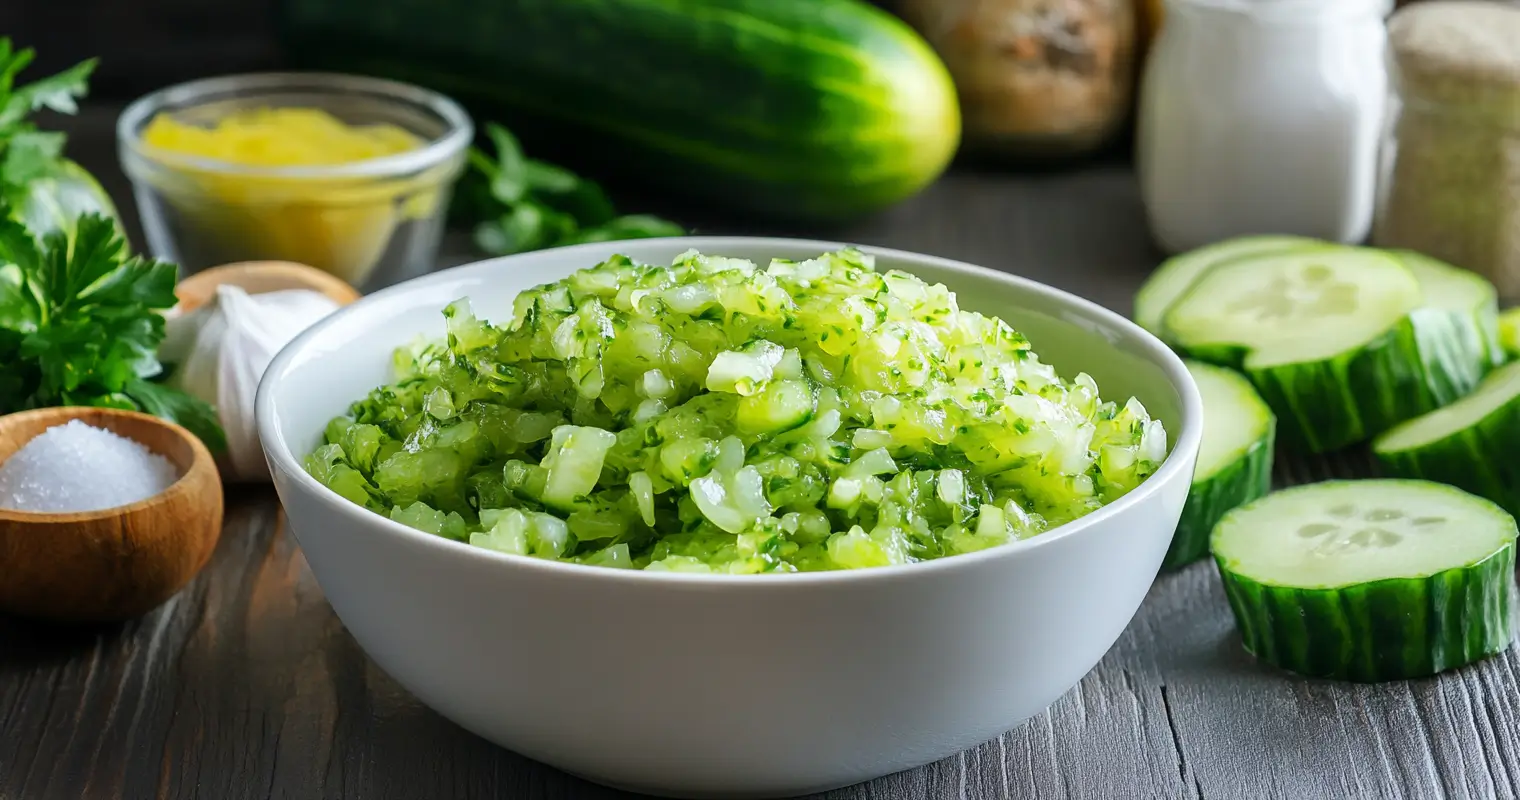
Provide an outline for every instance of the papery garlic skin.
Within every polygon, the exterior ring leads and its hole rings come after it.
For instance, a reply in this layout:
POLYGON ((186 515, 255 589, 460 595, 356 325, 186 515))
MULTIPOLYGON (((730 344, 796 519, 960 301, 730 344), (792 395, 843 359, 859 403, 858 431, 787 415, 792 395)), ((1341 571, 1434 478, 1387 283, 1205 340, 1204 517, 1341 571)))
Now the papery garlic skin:
POLYGON ((227 439, 228 451, 217 458, 223 479, 230 482, 268 482, 270 477, 259 439, 254 406, 259 381, 276 354, 296 336, 338 308, 338 303, 318 292, 302 289, 274 291, 250 295, 240 287, 222 284, 211 301, 191 312, 166 316, 166 336, 160 348, 160 359, 176 365, 168 383, 215 406, 227 439))

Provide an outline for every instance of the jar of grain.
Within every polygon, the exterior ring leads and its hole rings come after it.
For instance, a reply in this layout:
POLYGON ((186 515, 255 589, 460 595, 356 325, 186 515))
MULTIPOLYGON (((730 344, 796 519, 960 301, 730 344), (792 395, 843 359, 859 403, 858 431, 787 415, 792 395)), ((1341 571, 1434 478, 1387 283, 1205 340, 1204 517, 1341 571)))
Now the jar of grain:
POLYGON ((1494 282, 1504 299, 1520 300, 1520 6, 1473 0, 1418 3, 1399 10, 1389 22, 1389 38, 1393 80, 1396 91, 1384 151, 1384 175, 1374 241, 1381 246, 1413 249, 1482 274, 1494 282))

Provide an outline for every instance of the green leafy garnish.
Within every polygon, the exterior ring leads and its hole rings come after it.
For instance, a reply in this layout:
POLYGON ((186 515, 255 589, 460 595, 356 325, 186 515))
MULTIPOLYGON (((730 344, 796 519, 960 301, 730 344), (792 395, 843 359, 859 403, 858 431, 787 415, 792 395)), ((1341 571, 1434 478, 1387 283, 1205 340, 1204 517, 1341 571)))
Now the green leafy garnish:
POLYGON ((619 215, 601 187, 562 167, 526 157, 515 137, 501 125, 488 124, 485 129, 497 153, 494 159, 479 148, 471 148, 468 156, 470 171, 461 184, 456 203, 460 215, 475 222, 476 245, 490 254, 504 255, 571 244, 681 235, 686 231, 675 223, 650 215, 619 215))
POLYGON ((95 60, 88 60, 58 74, 21 86, 16 85, 17 76, 36 58, 33 49, 14 49, 10 38, 0 37, 0 194, 16 206, 32 181, 54 174, 61 168, 65 135, 57 132, 40 131, 29 119, 31 113, 43 108, 71 114, 77 111, 77 99, 86 93, 88 77, 96 65, 95 60))
POLYGON ((0 214, 0 365, 0 413, 54 406, 80 405, 140 410, 185 426, 214 450, 225 448, 225 438, 212 406, 156 381, 165 372, 156 354, 165 330, 160 310, 175 306, 176 267, 169 263, 126 255, 124 242, 111 219, 94 213, 82 216, 72 238, 56 230, 37 242, 23 225, 0 214))

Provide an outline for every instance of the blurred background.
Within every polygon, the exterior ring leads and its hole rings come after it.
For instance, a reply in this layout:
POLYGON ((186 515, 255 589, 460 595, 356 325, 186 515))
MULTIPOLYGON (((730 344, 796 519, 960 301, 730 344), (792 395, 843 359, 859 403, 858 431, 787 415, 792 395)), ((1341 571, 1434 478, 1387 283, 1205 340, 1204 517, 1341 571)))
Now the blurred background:
MULTIPOLYGON (((1167 68, 1145 77, 1170 10, 1159 0, 845 0, 751 4, 745 13, 800 37, 781 52, 737 26, 711 25, 687 11, 616 19, 565 5, 460 0, 11 0, 0 5, 0 33, 38 53, 22 80, 32 80, 98 58, 77 116, 39 112, 38 125, 69 134, 67 155, 96 177, 117 205, 131 239, 192 272, 228 258, 295 258, 311 251, 230 247, 224 223, 215 247, 195 241, 212 223, 191 221, 157 183, 161 205, 144 236, 140 203, 119 162, 116 119, 132 99, 185 81, 277 69, 314 69, 378 75, 436 89, 469 109, 483 158, 501 158, 486 126, 504 123, 529 157, 578 172, 599 210, 581 218, 553 204, 503 202, 488 188, 492 170, 466 168, 436 258, 427 232, 395 236, 390 251, 335 270, 364 289, 472 258, 587 240, 687 232, 813 236, 924 251, 1028 274, 1127 312, 1132 284, 1168 255, 1241 234, 1291 233, 1354 243, 1372 235, 1376 156, 1385 136, 1384 16, 1403 2, 1360 0, 1308 5, 1279 0, 1242 6, 1292 6, 1304 23, 1285 27, 1267 11, 1222 16, 1195 13, 1213 2, 1182 0, 1167 68), (1158 120, 1147 141, 1141 121, 1148 106, 1158 120)), ((1493 233, 1473 234, 1473 247, 1399 241, 1447 258, 1487 273, 1507 271, 1512 255, 1494 255, 1493 233)), ((349 234, 324 221, 320 240, 349 234)), ((290 235, 311 238, 310 230, 285 219, 290 235)), ((314 258, 356 259, 353 250, 314 258)))
MULTIPOLYGON (((1145 232, 1129 163, 1140 58, 1161 0, 1076 0, 1053 4, 1015 0, 940 4, 931 0, 865 1, 913 24, 939 51, 961 83, 963 140, 948 144, 959 155, 950 177, 858 214, 767 214, 740 204, 714 203, 647 179, 648 173, 618 169, 619 149, 540 130, 513 110, 485 107, 469 92, 417 79, 464 102, 478 122, 506 121, 530 154, 580 171, 605 186, 621 211, 659 214, 694 232, 810 235, 901 247, 998 265, 1040 254, 1054 277, 1079 261, 1113 263, 1118 250, 1136 254, 1125 260, 1152 263, 1159 257, 1145 232), (1000 54, 1000 39, 976 37, 978 27, 997 32, 1000 21, 1032 25, 1034 52, 1012 48, 1000 54), (1044 244, 1048 238, 1088 238, 1076 224, 1084 212, 1095 212, 1106 222, 1106 243, 1044 244), (1031 60, 1066 72, 1024 80, 1007 77, 1031 60), (1023 119, 1035 121, 1029 136, 1017 129, 1023 119), (1075 74, 1079 85, 1062 87, 1075 74)), ((135 200, 117 161, 114 119, 130 101, 156 89, 199 78, 285 68, 326 68, 414 77, 399 70, 369 69, 351 51, 328 55, 312 38, 322 36, 315 18, 334 9, 323 24, 340 24, 342 14, 376 4, 314 2, 310 0, 132 0, 13 0, 0 5, 0 32, 38 54, 25 79, 56 73, 90 57, 99 59, 77 117, 40 113, 39 125, 69 133, 68 154, 98 178, 118 205, 134 240, 143 240, 135 200)), ((453 263, 487 252, 472 246, 469 226, 457 213, 442 250, 441 263, 453 263)), ((481 3, 442 3, 434 38, 445 41, 464 30, 446 20, 452 7, 467 15, 481 3)), ((376 18, 414 13, 419 3, 379 3, 376 18)), ((934 181, 941 166, 931 159, 916 177, 934 181)), ((428 51, 420 46, 405 58, 424 62, 428 51)), ((1100 301, 1120 305, 1126 300, 1117 290, 1100 301)))
POLYGON ((56 72, 88 57, 99 57, 106 66, 92 79, 92 95, 98 99, 127 101, 140 94, 173 83, 208 75, 271 68, 282 62, 276 31, 276 0, 219 0, 213 4, 196 0, 65 0, 61 2, 13 0, 0 5, 0 29, 20 46, 34 47, 39 53, 34 68, 39 74, 56 72))

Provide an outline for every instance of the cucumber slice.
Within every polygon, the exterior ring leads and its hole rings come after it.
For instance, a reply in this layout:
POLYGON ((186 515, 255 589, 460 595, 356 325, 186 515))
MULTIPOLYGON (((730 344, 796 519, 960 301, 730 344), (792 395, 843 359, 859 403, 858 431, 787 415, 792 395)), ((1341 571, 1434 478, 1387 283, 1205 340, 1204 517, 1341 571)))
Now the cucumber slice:
POLYGON ((741 431, 752 434, 775 434, 794 429, 812 420, 816 409, 816 391, 803 380, 783 380, 770 382, 759 393, 741 398, 736 410, 736 423, 741 431))
POLYGON ((1247 379, 1236 371, 1189 360, 1186 364, 1200 391, 1204 409, 1204 432, 1191 489, 1172 543, 1163 563, 1163 569, 1173 569, 1196 561, 1208 552, 1210 533, 1221 517, 1233 508, 1263 496, 1270 490, 1275 426, 1275 417, 1247 379))
POLYGON ((1411 272, 1395 258, 1372 250, 1329 246, 1236 260, 1209 269, 1164 317, 1164 325, 1177 346, 1195 359, 1242 368, 1278 416, 1282 436, 1289 442, 1317 453, 1365 439, 1397 422, 1437 407, 1403 385, 1418 379, 1419 351, 1413 331, 1403 324, 1422 301, 1421 287, 1411 272))
POLYGON ((1472 392, 1489 370, 1507 360, 1499 340, 1497 292, 1493 284, 1476 274, 1413 251, 1388 251, 1409 269, 1420 283, 1424 306, 1417 311, 1416 330, 1421 332, 1422 362, 1431 366, 1430 379, 1438 385, 1436 395, 1455 399, 1472 392))
POLYGON ((1234 260, 1207 270, 1164 316, 1164 328, 1185 348, 1227 361, 1243 360, 1248 367, 1263 368, 1329 359, 1376 340, 1423 302, 1419 281, 1402 263, 1386 254, 1367 249, 1327 246, 1234 260))
POLYGON ((1216 265, 1240 258, 1321 245, 1318 240, 1294 236, 1250 236, 1227 240, 1172 257, 1161 264, 1146 281, 1135 298, 1134 318, 1137 323, 1154 334, 1162 337, 1164 314, 1203 274, 1216 265))
POLYGON ((1492 372, 1476 391, 1454 403, 1393 428, 1373 442, 1373 452, 1386 473, 1401 477, 1430 479, 1452 485, 1492 500, 1513 514, 1520 513, 1520 463, 1513 456, 1520 443, 1520 362, 1513 362, 1492 372))
POLYGON ((1498 316, 1499 339, 1505 358, 1520 358, 1520 308, 1510 308, 1498 316))
POLYGON ((1493 503, 1447 486, 1420 480, 1327 481, 1278 492, 1228 513, 1211 534, 1213 552, 1246 649, 1263 661, 1304 675, 1367 682, 1427 676, 1503 651, 1513 638, 1516 520, 1493 503))
POLYGON ((1279 418, 1281 437, 1292 446, 1323 453, 1368 439, 1398 423, 1448 404, 1471 391, 1492 362, 1486 311, 1486 288, 1438 262, 1420 262, 1412 268, 1398 255, 1370 249, 1329 245, 1231 261, 1208 270, 1163 318, 1173 344, 1193 358, 1238 367, 1247 374, 1279 418), (1427 290, 1435 305, 1426 302, 1427 290))

